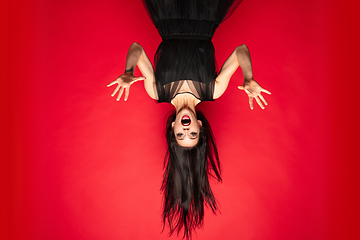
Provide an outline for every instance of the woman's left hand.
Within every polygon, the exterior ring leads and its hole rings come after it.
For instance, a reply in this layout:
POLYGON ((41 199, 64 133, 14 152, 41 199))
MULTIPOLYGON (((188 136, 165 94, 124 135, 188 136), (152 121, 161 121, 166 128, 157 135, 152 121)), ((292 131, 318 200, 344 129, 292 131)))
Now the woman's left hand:
POLYGON ((126 73, 121 75, 114 81, 107 85, 107 87, 109 87, 113 85, 118 84, 111 96, 113 97, 118 91, 119 93, 118 94, 117 101, 119 101, 123 93, 123 92, 125 88, 125 95, 124 100, 127 101, 129 95, 130 87, 132 84, 138 81, 143 80, 146 78, 144 77, 134 77, 132 72, 130 73, 126 73))
POLYGON ((251 109, 253 109, 253 99, 255 98, 256 101, 263 110, 265 108, 263 104, 267 105, 267 103, 263 96, 262 97, 261 92, 264 92, 268 94, 272 94, 269 91, 261 87, 258 82, 253 79, 249 79, 251 80, 245 80, 243 85, 237 87, 240 88, 238 89, 244 90, 247 94, 249 98, 249 104, 251 109))

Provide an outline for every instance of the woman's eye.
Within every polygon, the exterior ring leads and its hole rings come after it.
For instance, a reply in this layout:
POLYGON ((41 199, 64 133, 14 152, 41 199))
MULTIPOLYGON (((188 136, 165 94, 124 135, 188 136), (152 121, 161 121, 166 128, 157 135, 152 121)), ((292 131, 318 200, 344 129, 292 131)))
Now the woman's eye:
POLYGON ((182 137, 184 135, 182 133, 178 133, 177 136, 178 137, 182 137))
POLYGON ((191 136, 196 136, 198 134, 195 132, 191 132, 191 136))

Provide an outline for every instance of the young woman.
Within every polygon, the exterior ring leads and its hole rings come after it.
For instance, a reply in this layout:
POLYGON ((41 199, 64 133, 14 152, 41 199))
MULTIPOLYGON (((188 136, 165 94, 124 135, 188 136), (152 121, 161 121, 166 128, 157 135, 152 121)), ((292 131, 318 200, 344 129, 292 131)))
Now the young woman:
POLYGON ((159 102, 167 102, 172 104, 176 111, 168 118, 166 126, 166 137, 168 145, 167 153, 165 158, 166 166, 162 188, 164 192, 164 200, 163 223, 169 225, 171 234, 175 231, 179 232, 184 228, 184 237, 191 238, 191 232, 202 225, 204 213, 204 201, 215 213, 217 209, 216 200, 211 190, 208 179, 209 175, 221 182, 219 157, 214 138, 209 124, 203 114, 196 111, 196 105, 203 101, 212 101, 220 97, 227 88, 230 78, 240 65, 245 81, 238 88, 245 91, 249 98, 250 109, 253 109, 253 98, 262 109, 267 103, 261 93, 271 93, 264 89, 253 79, 253 75, 250 54, 246 45, 239 45, 225 62, 217 75, 215 64, 215 51, 211 39, 216 29, 222 21, 228 18, 242 0, 143 0, 144 6, 162 38, 155 56, 155 71, 143 48, 137 43, 133 43, 128 50, 125 72, 107 86, 117 85, 112 94, 119 100, 125 90, 125 102, 129 97, 130 86, 137 81, 144 81, 144 86, 149 96, 159 102), (137 65, 143 76, 136 78, 133 74, 137 65))

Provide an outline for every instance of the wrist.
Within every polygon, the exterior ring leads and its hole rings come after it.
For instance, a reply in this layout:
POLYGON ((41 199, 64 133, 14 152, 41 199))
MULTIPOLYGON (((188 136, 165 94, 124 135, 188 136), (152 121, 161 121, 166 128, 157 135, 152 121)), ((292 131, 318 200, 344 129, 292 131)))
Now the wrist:
POLYGON ((133 65, 131 68, 127 69, 125 69, 125 73, 123 74, 128 75, 134 76, 133 75, 134 69, 133 65))
POLYGON ((254 80, 253 77, 245 77, 244 80, 244 82, 251 82, 249 81, 254 80))

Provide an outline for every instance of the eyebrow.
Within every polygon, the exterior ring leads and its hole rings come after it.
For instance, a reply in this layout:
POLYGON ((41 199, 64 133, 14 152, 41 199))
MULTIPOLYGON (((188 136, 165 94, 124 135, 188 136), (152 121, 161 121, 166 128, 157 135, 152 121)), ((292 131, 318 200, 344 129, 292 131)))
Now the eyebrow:
MULTIPOLYGON (((189 138, 190 140, 194 140, 198 138, 189 138)), ((183 139, 179 139, 178 137, 178 140, 185 140, 183 139)))

